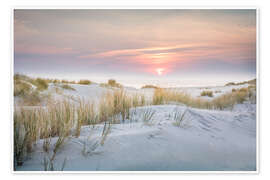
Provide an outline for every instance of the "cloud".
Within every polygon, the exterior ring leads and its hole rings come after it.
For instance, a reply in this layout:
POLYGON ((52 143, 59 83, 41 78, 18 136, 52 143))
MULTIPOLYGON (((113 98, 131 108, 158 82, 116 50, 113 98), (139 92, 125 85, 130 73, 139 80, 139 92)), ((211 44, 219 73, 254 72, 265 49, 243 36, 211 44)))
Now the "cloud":
POLYGON ((74 54, 78 53, 78 52, 69 47, 57 47, 53 46, 37 45, 30 45, 32 46, 21 44, 16 44, 14 48, 15 52, 15 53, 20 54, 31 54, 48 55, 63 55, 74 54))
MULTIPOLYGON (((78 10, 16 10, 14 22, 15 53, 20 55, 15 56, 15 61, 20 61, 20 67, 24 62, 29 64, 29 69, 33 69, 32 61, 44 63, 44 59, 53 59, 49 62, 53 67, 59 65, 59 70, 64 67, 68 66, 79 72, 100 71, 100 73, 117 73, 121 72, 130 73, 152 72, 156 68, 162 68, 167 69, 165 73, 169 71, 183 71, 187 72, 194 67, 207 71, 211 70, 211 64, 229 64, 238 68, 247 68, 242 64, 255 64, 249 62, 256 62, 256 11, 228 10, 147 10, 142 11, 136 10, 86 10, 82 11, 78 10), (29 59, 32 59, 31 64, 29 59)), ((228 65, 225 70, 230 72, 230 66, 228 65)), ((215 65, 215 67, 224 67, 215 65)))
POLYGON ((229 43, 218 44, 212 43, 183 44, 179 45, 159 47, 153 47, 133 49, 121 49, 90 54, 78 56, 80 57, 78 58, 91 60, 96 59, 102 59, 105 64, 107 58, 110 63, 111 59, 115 59, 115 63, 124 63, 131 62, 143 64, 147 65, 156 64, 166 64, 173 63, 179 61, 188 63, 205 59, 205 58, 225 61, 233 63, 247 60, 256 59, 256 51, 254 51, 254 43, 229 43))

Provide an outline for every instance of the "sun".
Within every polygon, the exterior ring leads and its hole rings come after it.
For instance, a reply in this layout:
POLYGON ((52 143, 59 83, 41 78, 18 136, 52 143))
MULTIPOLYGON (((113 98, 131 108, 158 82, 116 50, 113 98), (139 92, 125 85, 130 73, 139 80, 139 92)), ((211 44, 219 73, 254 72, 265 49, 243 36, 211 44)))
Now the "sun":
POLYGON ((156 71, 158 75, 162 75, 164 71, 164 68, 157 68, 156 71))

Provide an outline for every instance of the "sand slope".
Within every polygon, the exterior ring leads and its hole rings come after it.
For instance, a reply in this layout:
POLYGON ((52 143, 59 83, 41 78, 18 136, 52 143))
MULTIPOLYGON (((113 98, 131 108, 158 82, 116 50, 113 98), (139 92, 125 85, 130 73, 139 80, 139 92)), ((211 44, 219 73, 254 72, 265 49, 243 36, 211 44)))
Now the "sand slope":
MULTIPOLYGON (((186 107, 182 106, 169 105, 149 106, 137 108, 132 110, 132 120, 127 120, 121 124, 114 124, 103 146, 100 145, 101 136, 103 125, 98 125, 94 127, 86 126, 83 127, 79 138, 72 137, 68 141, 57 155, 55 162, 55 169, 60 168, 65 158, 67 158, 66 166, 64 170, 71 171, 112 171, 116 170, 123 171, 150 171, 163 170, 173 171, 177 170, 194 171, 203 171, 207 170, 216 171, 221 171, 225 170, 236 171, 256 170, 256 105, 252 104, 237 105, 232 111, 223 111, 203 110, 188 108, 184 118, 183 124, 179 127, 173 125, 174 120, 172 115, 176 109, 184 113, 186 107), (142 113, 150 108, 156 112, 153 118, 153 121, 149 126, 142 122, 142 113), (84 156, 82 152, 84 146, 86 144, 85 148, 88 154, 84 156), (99 145, 95 146, 96 142, 99 145)), ((42 150, 42 139, 36 145, 35 150, 22 167, 18 167, 17 170, 22 171, 33 170, 31 171, 44 170, 42 162, 45 155, 42 150)), ((57 139, 53 138, 52 144, 57 139)))

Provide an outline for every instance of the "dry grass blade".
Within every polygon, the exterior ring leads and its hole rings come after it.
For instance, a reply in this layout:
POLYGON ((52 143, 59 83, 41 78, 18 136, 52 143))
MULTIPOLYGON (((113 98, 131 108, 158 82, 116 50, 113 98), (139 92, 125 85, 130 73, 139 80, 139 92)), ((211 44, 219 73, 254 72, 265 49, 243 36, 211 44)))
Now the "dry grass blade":
POLYGON ((67 137, 64 135, 62 135, 58 137, 57 141, 54 146, 53 153, 53 154, 50 160, 53 161, 55 158, 56 154, 64 144, 67 137))
POLYGON ((67 159, 68 158, 65 158, 62 164, 60 169, 59 170, 55 169, 54 161, 49 158, 48 158, 45 156, 44 155, 43 162, 44 171, 63 171, 66 165, 67 159))
POLYGON ((174 111, 173 116, 174 122, 173 124, 178 127, 183 127, 183 123, 186 112, 187 114, 188 109, 186 108, 182 114, 181 112, 177 110, 177 107, 174 111))
POLYGON ((152 109, 150 108, 148 108, 142 112, 142 119, 145 125, 152 125, 153 123, 153 116, 154 116, 156 112, 152 109))
POLYGON ((109 133, 110 133, 112 124, 109 122, 105 122, 103 128, 101 140, 100 144, 103 145, 104 145, 105 140, 106 140, 109 133))

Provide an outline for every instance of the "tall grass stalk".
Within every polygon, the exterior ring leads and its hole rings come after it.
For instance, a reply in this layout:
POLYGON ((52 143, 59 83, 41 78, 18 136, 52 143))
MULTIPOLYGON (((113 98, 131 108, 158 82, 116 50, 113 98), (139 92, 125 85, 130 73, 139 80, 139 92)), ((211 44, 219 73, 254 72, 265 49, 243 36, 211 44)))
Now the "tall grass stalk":
POLYGON ((111 124, 110 120, 109 122, 105 122, 103 128, 101 139, 101 140, 100 144, 103 146, 105 142, 106 138, 107 139, 109 132, 110 134, 112 124, 111 124))
POLYGON ((176 109, 175 109, 173 113, 174 124, 173 122, 173 124, 178 127, 182 127, 183 125, 184 118, 186 113, 187 113, 188 109, 185 109, 183 113, 182 113, 176 109))
POLYGON ((155 114, 156 113, 155 110, 151 109, 152 108, 149 108, 145 109, 142 113, 142 119, 144 124, 147 125, 152 125, 153 123, 153 117, 155 114))
POLYGON ((48 160, 48 158, 44 156, 43 161, 44 171, 63 171, 66 165, 67 159, 68 158, 65 158, 61 166, 60 170, 55 169, 54 161, 49 158, 48 160))
POLYGON ((27 154, 31 153, 33 150, 33 144, 39 139, 45 139, 43 146, 44 152, 49 151, 50 143, 51 143, 50 138, 57 136, 60 138, 57 143, 54 149, 55 153, 59 148, 59 144, 61 145, 63 140, 70 135, 71 129, 74 123, 74 105, 73 105, 66 101, 56 103, 55 104, 51 104, 44 108, 33 108, 25 109, 21 107, 14 110, 14 159, 17 165, 22 165, 23 161, 27 154))

